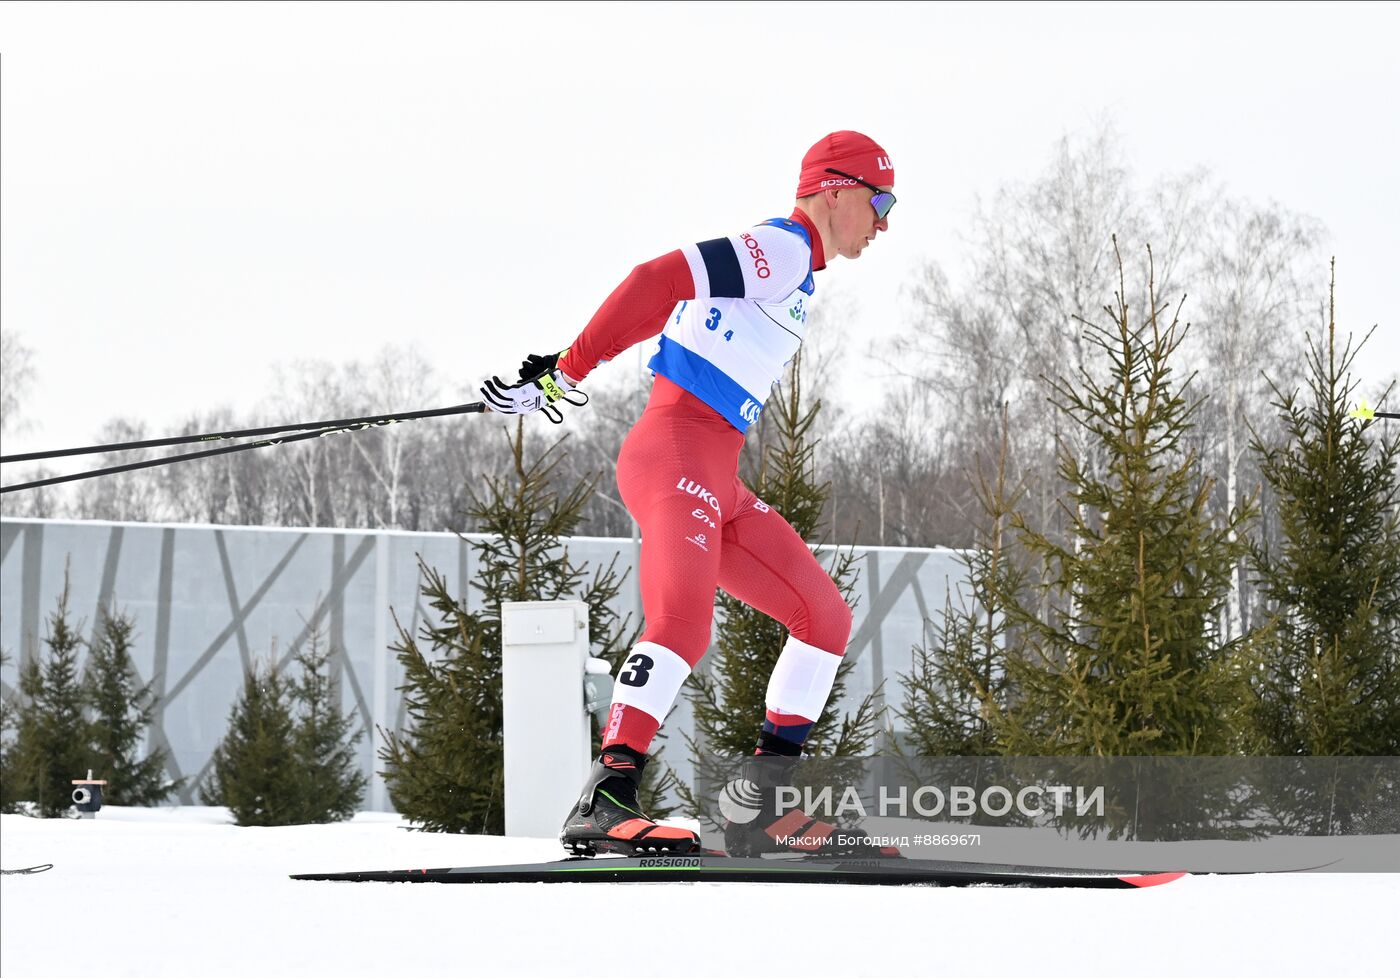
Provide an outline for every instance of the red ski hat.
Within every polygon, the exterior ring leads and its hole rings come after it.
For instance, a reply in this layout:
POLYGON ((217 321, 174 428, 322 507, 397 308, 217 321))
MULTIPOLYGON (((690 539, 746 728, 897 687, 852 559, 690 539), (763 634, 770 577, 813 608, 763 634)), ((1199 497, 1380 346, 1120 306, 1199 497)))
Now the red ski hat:
POLYGON ((804 197, 830 187, 851 186, 850 181, 826 172, 827 168, 837 169, 877 186, 894 186, 894 170, 888 154, 881 146, 867 136, 853 131, 838 131, 827 135, 810 148, 803 157, 796 197, 804 197))

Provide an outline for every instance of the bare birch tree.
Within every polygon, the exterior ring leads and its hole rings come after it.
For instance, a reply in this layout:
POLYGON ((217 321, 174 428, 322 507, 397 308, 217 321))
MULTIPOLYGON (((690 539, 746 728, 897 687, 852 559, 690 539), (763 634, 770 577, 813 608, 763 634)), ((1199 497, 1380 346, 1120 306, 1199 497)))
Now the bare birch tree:
POLYGON ((33 352, 21 339, 20 334, 12 330, 0 330, 0 435, 21 431, 27 424, 20 414, 34 379, 33 352))
MULTIPOLYGON (((1195 438, 1217 484, 1215 506, 1225 514, 1240 506, 1260 482, 1256 458, 1247 450, 1251 426, 1260 434, 1278 422, 1270 403, 1267 375, 1291 385, 1300 375, 1304 351, 1302 339, 1311 300, 1303 281, 1322 234, 1317 222, 1292 214, 1275 204, 1260 207, 1239 199, 1220 199, 1211 210, 1211 219, 1201 231, 1197 315, 1192 338, 1201 392, 1211 397, 1210 408, 1200 418, 1195 438)), ((1241 560, 1236 566, 1221 628, 1226 640, 1232 640, 1248 629, 1246 566, 1241 560)))

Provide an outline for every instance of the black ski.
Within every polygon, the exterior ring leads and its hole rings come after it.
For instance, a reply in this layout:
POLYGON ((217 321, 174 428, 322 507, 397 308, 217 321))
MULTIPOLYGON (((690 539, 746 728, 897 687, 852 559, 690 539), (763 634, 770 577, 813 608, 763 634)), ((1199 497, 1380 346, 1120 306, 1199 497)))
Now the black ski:
POLYGON ((292 879, 361 882, 484 883, 715 882, 824 883, 868 885, 994 886, 1104 888, 1132 889, 1158 885, 1180 878, 1185 873, 1150 873, 1068 869, 905 859, 761 859, 703 855, 675 855, 625 858, 577 858, 531 864, 429 869, 297 874, 292 879))

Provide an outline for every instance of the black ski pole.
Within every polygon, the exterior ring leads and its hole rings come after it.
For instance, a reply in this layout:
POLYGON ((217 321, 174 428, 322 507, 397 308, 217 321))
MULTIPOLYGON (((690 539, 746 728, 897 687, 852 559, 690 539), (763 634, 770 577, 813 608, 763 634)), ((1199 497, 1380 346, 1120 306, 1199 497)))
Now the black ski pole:
POLYGON ((1389 412, 1378 411, 1370 407, 1364 398, 1360 403, 1357 408, 1349 412, 1348 416, 1354 419, 1363 420, 1370 420, 1375 418, 1390 419, 1400 419, 1400 414, 1389 412))
MULTIPOLYGON (((382 420, 368 420, 291 435, 281 438, 274 438, 131 463, 73 474, 54 477, 0 487, 0 493, 5 493, 47 486, 203 458, 341 433, 348 433, 396 423, 405 416, 387 417, 382 420)), ((470 409, 472 414, 486 410, 481 403, 461 406, 470 409)), ((468 413, 447 409, 441 409, 453 413, 468 413)), ((432 416, 425 413, 418 416, 432 416)))
POLYGON ((54 458, 187 444, 247 437, 258 437, 285 432, 332 428, 346 428, 460 414, 484 412, 486 408, 482 402, 473 402, 449 407, 367 417, 289 424, 269 427, 169 437, 130 442, 88 446, 78 448, 0 456, 0 463, 13 463, 44 460, 54 458))

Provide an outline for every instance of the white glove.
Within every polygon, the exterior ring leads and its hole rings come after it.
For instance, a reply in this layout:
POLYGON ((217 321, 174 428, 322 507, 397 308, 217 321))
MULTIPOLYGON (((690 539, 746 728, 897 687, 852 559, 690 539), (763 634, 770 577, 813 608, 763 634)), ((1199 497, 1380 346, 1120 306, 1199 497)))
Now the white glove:
POLYGON ((494 375, 482 384, 479 389, 487 408, 498 413, 521 415, 541 411, 553 423, 562 423, 563 415, 556 403, 562 401, 580 407, 587 403, 587 394, 575 387, 573 383, 558 367, 558 361, 565 351, 548 355, 531 355, 522 363, 519 382, 510 386, 494 375))

